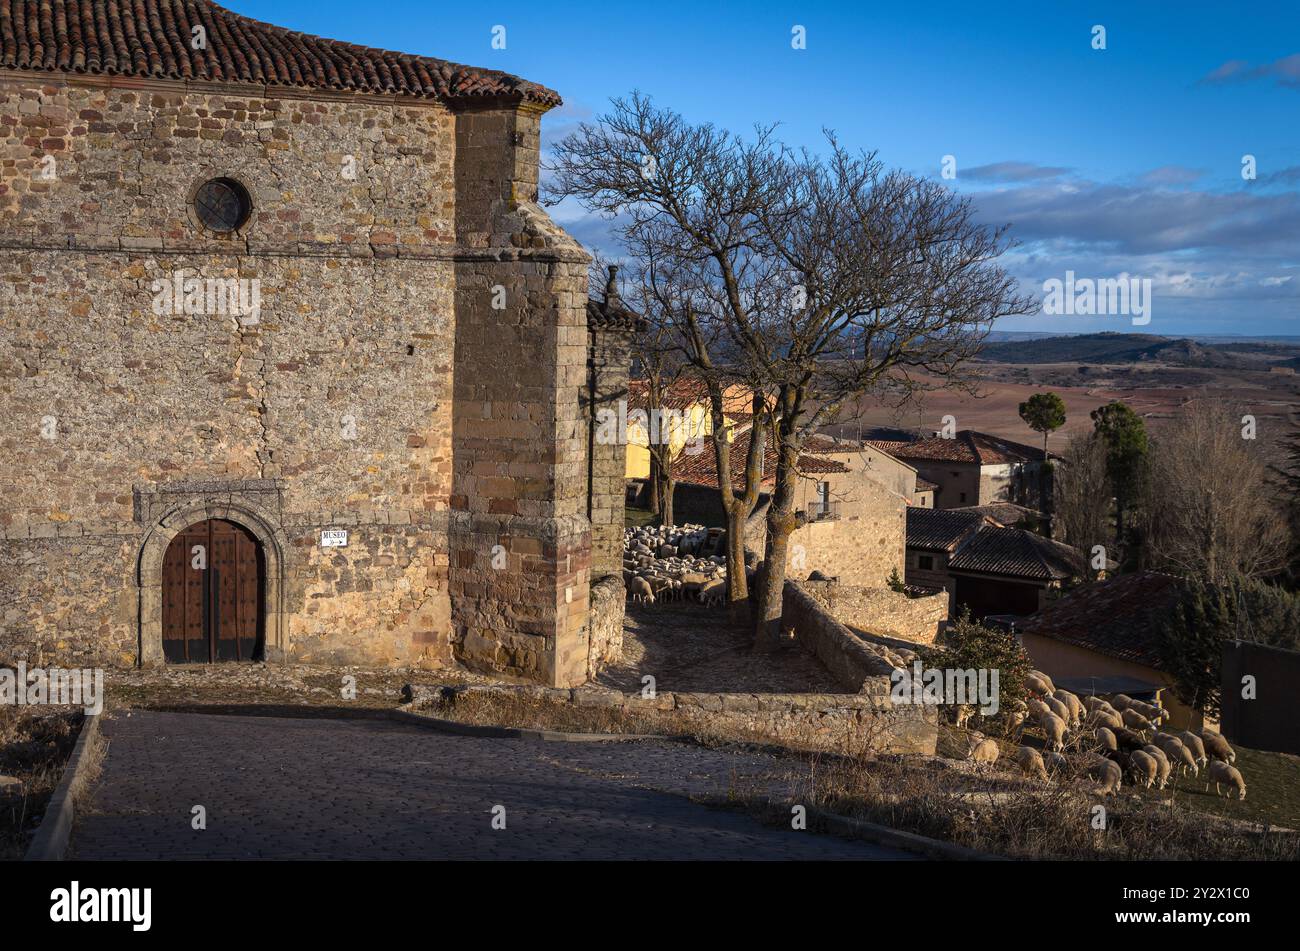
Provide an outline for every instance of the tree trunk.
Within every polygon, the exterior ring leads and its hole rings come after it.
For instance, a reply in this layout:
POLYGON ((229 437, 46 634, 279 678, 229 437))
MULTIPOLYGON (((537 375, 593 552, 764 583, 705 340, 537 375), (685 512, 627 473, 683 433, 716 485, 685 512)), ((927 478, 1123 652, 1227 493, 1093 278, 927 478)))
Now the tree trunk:
POLYGON ((798 402, 783 394, 782 404, 788 411, 775 428, 779 439, 777 446, 777 469, 773 494, 768 509, 765 553, 760 583, 759 601, 755 623, 755 651, 775 650, 780 646, 784 588, 789 540, 798 525, 798 518, 794 509, 797 485, 797 463, 800 447, 794 444, 793 431, 798 422, 798 402))
POLYGON ((674 525, 674 518, 673 501, 675 480, 661 469, 661 478, 658 483, 660 506, 661 523, 665 525, 674 525))
POLYGON ((647 503, 649 510, 658 516, 661 512, 661 507, 659 489, 659 466, 655 454, 650 452, 650 469, 647 489, 648 499, 647 503))

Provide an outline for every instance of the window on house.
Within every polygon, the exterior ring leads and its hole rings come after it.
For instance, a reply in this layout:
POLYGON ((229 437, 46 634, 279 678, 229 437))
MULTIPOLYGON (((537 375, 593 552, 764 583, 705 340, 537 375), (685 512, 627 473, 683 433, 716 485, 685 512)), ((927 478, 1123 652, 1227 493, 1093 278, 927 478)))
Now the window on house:
POLYGON ((248 221, 252 210, 250 197, 243 185, 231 178, 218 178, 207 181, 200 186, 194 196, 194 207, 200 221, 206 229, 219 233, 235 232, 248 221))
POLYGON ((934 566, 934 561, 933 556, 927 555, 918 556, 918 568, 921 570, 933 570, 934 566))
POLYGON ((963 492, 959 494, 959 501, 965 503, 967 500, 967 493, 963 492))

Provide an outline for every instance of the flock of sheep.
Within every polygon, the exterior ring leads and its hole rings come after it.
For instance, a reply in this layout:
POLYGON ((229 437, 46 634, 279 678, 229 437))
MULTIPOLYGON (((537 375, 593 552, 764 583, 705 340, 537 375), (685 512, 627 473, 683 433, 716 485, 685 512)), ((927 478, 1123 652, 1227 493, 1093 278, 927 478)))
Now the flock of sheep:
POLYGON ((717 538, 710 540, 709 530, 701 525, 687 524, 682 526, 639 527, 625 529, 623 564, 623 578, 628 598, 635 603, 692 599, 708 605, 722 604, 726 593, 726 558, 715 553, 717 538))
MULTIPOLYGON (((1212 782, 1217 793, 1236 791, 1237 799, 1245 799, 1246 783, 1234 765, 1236 754, 1220 734, 1206 730, 1199 734, 1186 730, 1175 733, 1161 731, 1161 724, 1169 718, 1168 711, 1118 693, 1108 701, 1094 696, 1080 699, 1071 692, 1055 687, 1050 678, 1040 671, 1031 671, 1025 683, 1031 696, 1028 702, 1017 701, 1008 715, 1013 737, 1021 736, 1030 720, 1038 726, 1046 740, 1044 753, 1030 746, 1020 746, 1013 759, 1024 773, 1050 783, 1049 772, 1067 771, 1071 765, 1063 753, 1068 736, 1075 734, 1074 748, 1084 754, 1087 774, 1100 783, 1103 795, 1117 793, 1126 776, 1146 788, 1164 788, 1174 770, 1198 776, 1206 768, 1206 792, 1212 782)), ((969 758, 980 763, 994 763, 999 755, 997 743, 973 732, 969 758)), ((957 712, 959 725, 970 715, 970 710, 957 712)))

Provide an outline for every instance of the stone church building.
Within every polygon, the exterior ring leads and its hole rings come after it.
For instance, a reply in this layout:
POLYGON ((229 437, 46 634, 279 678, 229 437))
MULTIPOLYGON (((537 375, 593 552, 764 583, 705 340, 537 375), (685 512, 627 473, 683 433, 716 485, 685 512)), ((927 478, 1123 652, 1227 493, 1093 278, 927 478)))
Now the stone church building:
POLYGON ((540 120, 560 96, 514 75, 312 37, 244 18, 204 0, 0 0, 0 514, 0 661, 87 666, 232 661, 469 667, 566 687, 586 680, 621 638, 621 564, 623 449, 593 439, 592 408, 625 392, 628 341, 638 322, 613 295, 589 300, 586 252, 537 207, 540 120))

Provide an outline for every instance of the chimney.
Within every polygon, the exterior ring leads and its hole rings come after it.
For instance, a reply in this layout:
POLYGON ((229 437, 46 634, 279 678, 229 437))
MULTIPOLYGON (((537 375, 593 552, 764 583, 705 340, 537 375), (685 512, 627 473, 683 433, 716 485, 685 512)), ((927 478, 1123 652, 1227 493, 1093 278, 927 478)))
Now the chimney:
POLYGON ((618 265, 609 265, 607 282, 605 288, 605 303, 607 307, 618 305, 620 301, 617 286, 617 279, 618 265))

